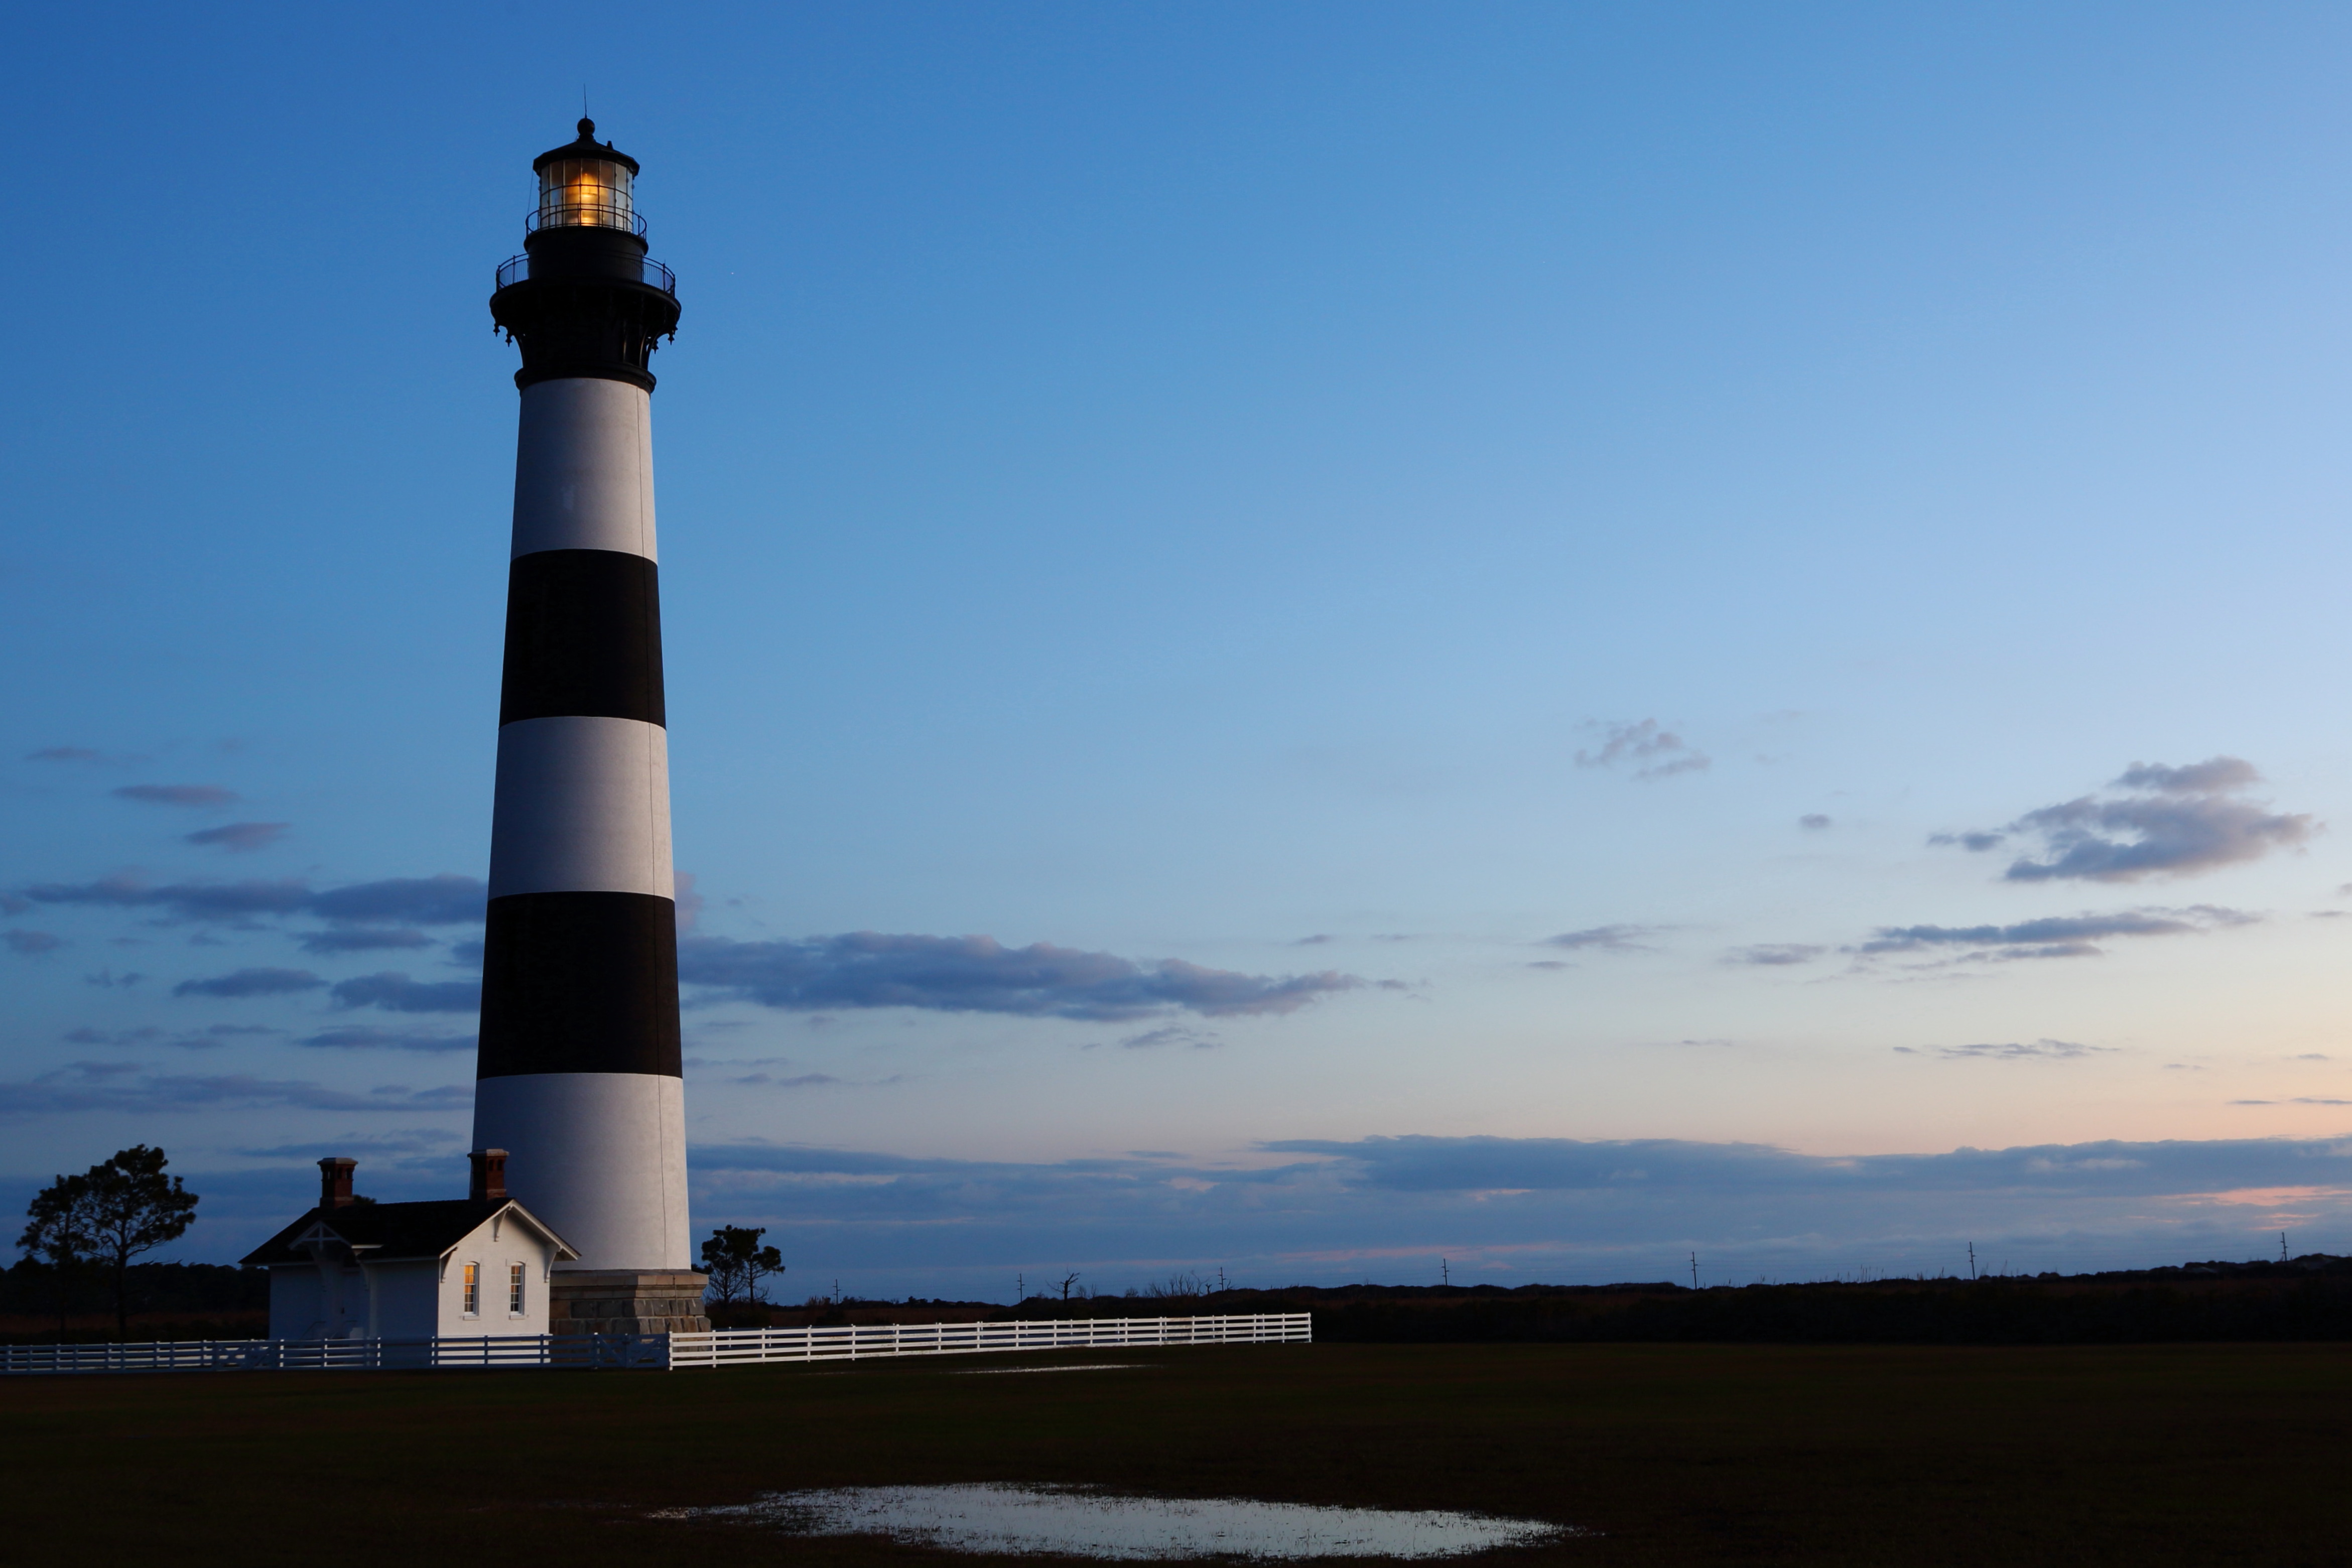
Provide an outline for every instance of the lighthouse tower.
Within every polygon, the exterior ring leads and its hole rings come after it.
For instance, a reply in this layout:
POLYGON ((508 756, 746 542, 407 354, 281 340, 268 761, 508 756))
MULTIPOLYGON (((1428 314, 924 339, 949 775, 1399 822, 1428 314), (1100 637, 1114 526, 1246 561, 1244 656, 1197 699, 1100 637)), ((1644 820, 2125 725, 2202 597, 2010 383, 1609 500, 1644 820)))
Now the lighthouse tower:
POLYGON ((686 1176, 674 897, 649 416, 656 341, 673 332, 680 311, 670 270, 649 258, 632 191, 640 166, 581 120, 578 140, 536 158, 540 201, 526 221, 525 252, 501 266, 490 307, 496 322, 521 350, 520 405, 474 1131, 475 1148, 506 1150, 511 1190, 580 1253, 553 1275, 551 1331, 651 1332, 704 1328, 701 1275, 692 1272, 686 1176))

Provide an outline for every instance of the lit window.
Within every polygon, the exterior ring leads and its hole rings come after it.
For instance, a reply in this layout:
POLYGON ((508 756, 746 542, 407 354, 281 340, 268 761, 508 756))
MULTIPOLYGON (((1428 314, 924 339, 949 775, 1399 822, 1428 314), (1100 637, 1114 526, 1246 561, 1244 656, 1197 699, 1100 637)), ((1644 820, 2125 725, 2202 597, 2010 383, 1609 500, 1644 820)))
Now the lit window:
POLYGON ((466 1316, 471 1317, 478 1315, 480 1278, 478 1263, 469 1262, 463 1265, 463 1311, 466 1316))
POLYGON ((509 1310, 511 1315, 520 1316, 525 1312, 525 1265, 519 1262, 509 1266, 509 1310))

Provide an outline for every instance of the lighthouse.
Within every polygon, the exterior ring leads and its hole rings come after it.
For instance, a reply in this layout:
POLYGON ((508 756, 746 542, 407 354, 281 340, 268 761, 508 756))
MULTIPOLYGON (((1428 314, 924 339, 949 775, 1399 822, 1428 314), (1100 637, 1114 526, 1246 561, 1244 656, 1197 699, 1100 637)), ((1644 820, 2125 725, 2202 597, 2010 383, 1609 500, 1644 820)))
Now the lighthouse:
POLYGON ((702 1329, 702 1276, 693 1271, 688 1214, 675 914, 650 421, 651 354, 680 316, 673 275, 649 256, 633 188, 640 167, 580 120, 577 140, 537 157, 538 203, 525 221, 525 251, 499 267, 490 306, 495 323, 520 351, 519 428, 474 1124, 475 1148, 505 1151, 511 1191, 578 1252, 552 1274, 551 1331, 641 1333, 702 1329))

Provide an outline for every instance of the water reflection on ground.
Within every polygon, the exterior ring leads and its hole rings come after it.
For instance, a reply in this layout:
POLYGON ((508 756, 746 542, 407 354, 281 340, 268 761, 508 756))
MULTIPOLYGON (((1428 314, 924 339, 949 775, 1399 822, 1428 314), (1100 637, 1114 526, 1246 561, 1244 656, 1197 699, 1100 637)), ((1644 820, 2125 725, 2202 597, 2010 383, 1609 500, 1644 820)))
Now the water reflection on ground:
POLYGON ((1288 1559, 1357 1555, 1419 1559, 1461 1556, 1501 1547, 1536 1544, 1587 1532, 1549 1523, 1460 1513, 1323 1507, 1236 1499, 1167 1499, 1115 1495, 1077 1487, 971 1484, 859 1488, 766 1494, 743 1506, 666 1510, 659 1518, 734 1519, 805 1536, 877 1534, 902 1544, 982 1553, 1046 1553, 1122 1561, 1213 1558, 1288 1559))

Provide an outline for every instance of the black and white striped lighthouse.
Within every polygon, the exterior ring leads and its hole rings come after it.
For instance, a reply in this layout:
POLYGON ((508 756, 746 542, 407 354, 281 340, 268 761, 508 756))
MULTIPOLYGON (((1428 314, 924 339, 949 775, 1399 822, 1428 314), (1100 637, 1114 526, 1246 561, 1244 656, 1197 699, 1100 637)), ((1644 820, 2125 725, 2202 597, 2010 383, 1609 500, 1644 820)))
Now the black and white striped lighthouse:
POLYGON ((535 159, 540 199, 526 222, 525 253, 501 266, 490 307, 496 322, 521 350, 520 407, 474 1130, 476 1148, 507 1150, 511 1190, 582 1255, 557 1279, 555 1331, 650 1331, 700 1326, 700 1277, 690 1272, 672 861, 650 431, 651 353, 680 316, 670 270, 649 258, 633 195, 638 163, 595 137, 584 118, 577 140, 535 159))

